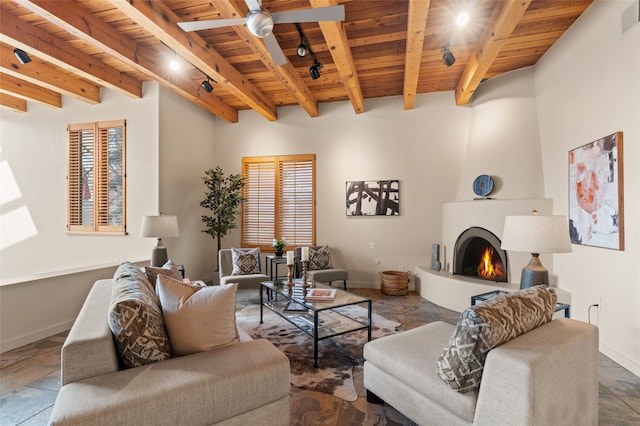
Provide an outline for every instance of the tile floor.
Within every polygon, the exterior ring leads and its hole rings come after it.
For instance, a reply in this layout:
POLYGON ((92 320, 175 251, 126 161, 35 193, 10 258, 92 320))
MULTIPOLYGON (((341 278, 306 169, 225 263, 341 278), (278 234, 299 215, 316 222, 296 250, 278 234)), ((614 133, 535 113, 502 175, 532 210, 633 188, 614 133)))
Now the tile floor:
MULTIPOLYGON (((67 333, 62 333, 43 340, 0 354, 0 426, 21 425, 46 425, 60 384, 59 371, 60 349, 67 333)), ((411 421, 390 407, 370 404, 363 398, 349 402, 324 394, 291 387, 290 395, 291 407, 291 425, 414 425, 411 421)), ((601 354, 599 363, 600 377, 600 425, 640 425, 640 378, 601 354)), ((436 306, 413 293, 402 297, 383 296, 378 290, 364 289, 353 289, 353 291, 371 298, 375 312, 389 319, 400 322, 406 330, 439 319, 455 324, 459 314, 436 306)), ((241 307, 259 300, 255 291, 239 290, 237 306, 241 307)))

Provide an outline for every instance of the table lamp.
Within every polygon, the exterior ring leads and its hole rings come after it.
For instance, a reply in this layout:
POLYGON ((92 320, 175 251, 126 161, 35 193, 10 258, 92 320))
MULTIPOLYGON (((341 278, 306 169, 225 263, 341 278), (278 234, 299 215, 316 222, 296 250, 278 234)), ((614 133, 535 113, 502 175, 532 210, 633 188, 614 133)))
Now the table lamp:
POLYGON ((538 215, 535 210, 533 215, 521 216, 506 216, 504 226, 501 248, 508 251, 530 252, 532 257, 528 265, 523 267, 520 284, 520 289, 528 288, 535 285, 550 284, 548 271, 539 260, 539 253, 563 253, 572 251, 566 216, 555 215, 551 216, 538 215))
POLYGON ((157 238, 157 245, 153 248, 151 260, 151 266, 161 267, 168 261, 167 251, 166 247, 162 244, 162 238, 178 237, 179 235, 177 216, 173 215, 162 215, 158 216, 143 216, 140 234, 141 237, 150 237, 157 238))

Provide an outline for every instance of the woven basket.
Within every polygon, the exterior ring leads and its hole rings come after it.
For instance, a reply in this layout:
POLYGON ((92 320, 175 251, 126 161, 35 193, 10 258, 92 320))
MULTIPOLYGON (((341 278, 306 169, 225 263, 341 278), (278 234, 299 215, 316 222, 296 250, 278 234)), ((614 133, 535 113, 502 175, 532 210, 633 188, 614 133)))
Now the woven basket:
POLYGON ((407 295, 410 272, 390 271, 383 271, 381 274, 381 290, 382 294, 394 296, 407 295))

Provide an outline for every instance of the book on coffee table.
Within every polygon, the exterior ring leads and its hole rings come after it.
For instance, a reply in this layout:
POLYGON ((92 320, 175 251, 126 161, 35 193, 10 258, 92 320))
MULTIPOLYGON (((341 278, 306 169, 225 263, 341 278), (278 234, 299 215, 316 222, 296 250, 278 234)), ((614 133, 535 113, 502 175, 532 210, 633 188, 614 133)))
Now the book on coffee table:
POLYGON ((336 294, 336 289, 330 289, 312 288, 308 289, 306 299, 304 300, 319 301, 334 301, 336 294))

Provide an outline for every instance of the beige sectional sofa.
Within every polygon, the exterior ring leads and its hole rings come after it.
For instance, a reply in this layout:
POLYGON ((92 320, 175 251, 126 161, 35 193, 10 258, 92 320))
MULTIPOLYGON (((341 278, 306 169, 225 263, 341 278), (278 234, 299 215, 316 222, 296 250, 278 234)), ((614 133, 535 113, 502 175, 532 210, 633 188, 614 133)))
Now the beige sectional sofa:
POLYGON ((61 355, 62 385, 49 421, 51 425, 241 425, 254 424, 289 425, 289 412, 290 368, 288 359, 267 340, 252 340, 246 336, 238 343, 203 352, 169 359, 133 368, 121 369, 118 355, 108 320, 108 314, 112 289, 112 280, 108 279, 95 282, 63 346, 61 355))
POLYGON ((367 343, 364 348, 364 382, 369 402, 386 402, 420 425, 465 425, 582 426, 598 424, 598 332, 595 326, 579 321, 561 318, 552 320, 488 351, 479 388, 462 393, 455 390, 439 376, 436 365, 443 357, 443 348, 449 347, 457 326, 441 322, 436 322, 397 334, 384 337, 367 343))

